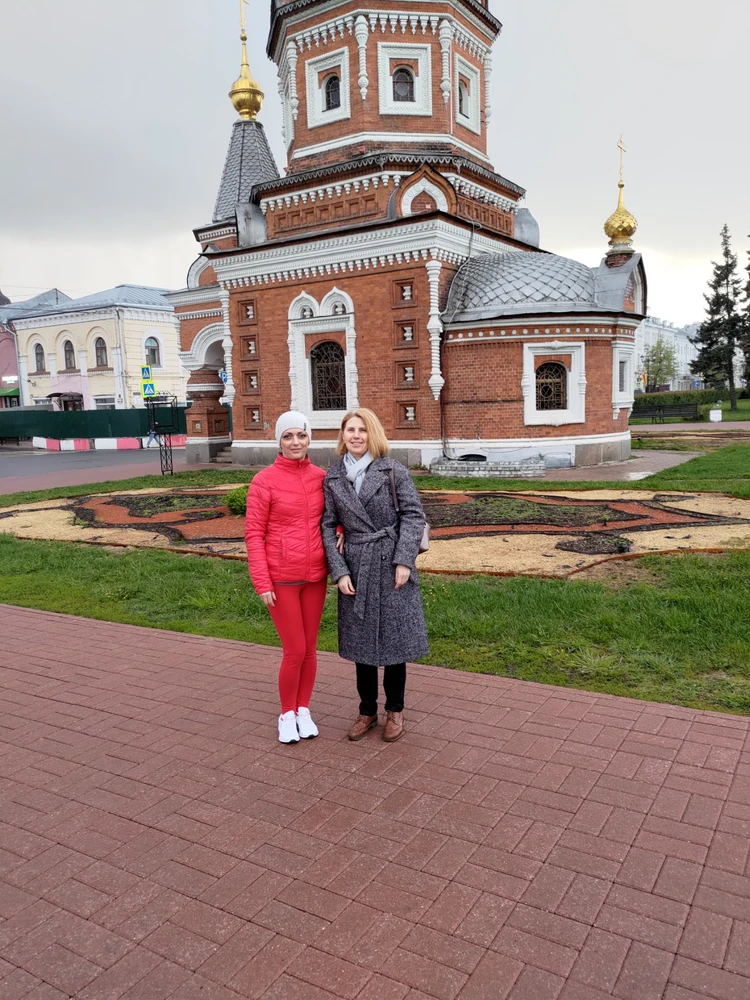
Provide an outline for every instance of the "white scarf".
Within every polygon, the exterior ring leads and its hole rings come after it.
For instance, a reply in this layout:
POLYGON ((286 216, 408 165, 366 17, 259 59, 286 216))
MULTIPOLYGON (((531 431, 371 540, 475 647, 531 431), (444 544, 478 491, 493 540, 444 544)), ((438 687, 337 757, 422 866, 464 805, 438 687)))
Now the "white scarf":
POLYGON ((344 457, 344 461, 347 477, 354 487, 356 494, 359 494, 365 475, 369 466, 373 462, 373 458, 368 450, 360 459, 356 459, 354 456, 347 452, 344 457))

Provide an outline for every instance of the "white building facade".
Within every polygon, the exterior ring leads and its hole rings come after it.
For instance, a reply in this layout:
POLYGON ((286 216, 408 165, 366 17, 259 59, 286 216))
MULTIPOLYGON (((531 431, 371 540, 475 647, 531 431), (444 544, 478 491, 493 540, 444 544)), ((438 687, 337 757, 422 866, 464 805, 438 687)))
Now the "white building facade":
POLYGON ((657 317, 647 316, 636 329, 636 355, 635 378, 637 391, 645 387, 645 360, 646 352, 660 341, 674 350, 677 370, 670 384, 671 390, 685 390, 694 387, 694 383, 699 382, 696 376, 691 373, 691 365, 697 356, 697 349, 690 339, 695 336, 699 324, 681 327, 657 317))
POLYGON ((122 285, 89 296, 20 313, 12 318, 18 341, 18 369, 21 406, 50 404, 57 409, 126 409, 143 405, 141 394, 141 367, 150 364, 157 392, 173 394, 181 404, 185 402, 186 373, 179 359, 178 331, 172 307, 164 297, 166 290, 132 285, 122 285))

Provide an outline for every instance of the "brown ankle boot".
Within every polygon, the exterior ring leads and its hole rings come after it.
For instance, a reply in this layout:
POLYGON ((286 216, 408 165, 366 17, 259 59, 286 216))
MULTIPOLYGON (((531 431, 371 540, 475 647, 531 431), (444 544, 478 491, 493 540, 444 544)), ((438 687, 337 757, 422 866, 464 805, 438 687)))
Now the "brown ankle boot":
POLYGON ((404 729, 403 712, 387 712, 386 717, 386 722, 382 737, 385 742, 394 742, 400 739, 404 733, 404 729))
POLYGON ((350 741, 358 741, 364 738, 368 731, 377 725, 378 719, 377 714, 370 716, 360 714, 351 727, 348 733, 348 737, 350 741))

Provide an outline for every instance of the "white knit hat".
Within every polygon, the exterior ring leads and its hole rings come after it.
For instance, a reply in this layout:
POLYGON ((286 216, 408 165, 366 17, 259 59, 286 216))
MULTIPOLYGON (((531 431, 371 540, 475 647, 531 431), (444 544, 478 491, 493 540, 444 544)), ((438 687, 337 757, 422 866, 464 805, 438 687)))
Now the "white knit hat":
POLYGON ((275 433, 278 446, 281 447, 281 437, 287 430, 294 429, 301 429, 306 431, 310 440, 312 439, 310 421, 305 415, 298 411, 287 411, 280 416, 276 422, 275 433))

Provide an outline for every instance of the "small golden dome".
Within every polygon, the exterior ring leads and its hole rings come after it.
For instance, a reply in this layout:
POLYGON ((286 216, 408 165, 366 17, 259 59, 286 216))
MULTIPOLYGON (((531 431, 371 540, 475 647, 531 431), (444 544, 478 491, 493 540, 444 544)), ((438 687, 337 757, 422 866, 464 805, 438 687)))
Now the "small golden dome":
POLYGON ((233 105, 242 120, 254 120, 261 108, 264 96, 259 84, 251 75, 247 58, 246 44, 247 38, 244 26, 241 32, 242 52, 242 62, 240 75, 231 88, 229 95, 233 105))
POLYGON ((621 179, 619 183, 619 195, 617 208, 608 219, 604 226, 604 232, 610 239, 609 245, 614 249, 632 248, 632 238, 637 230, 638 224, 634 216, 625 208, 623 191, 624 183, 621 179))

